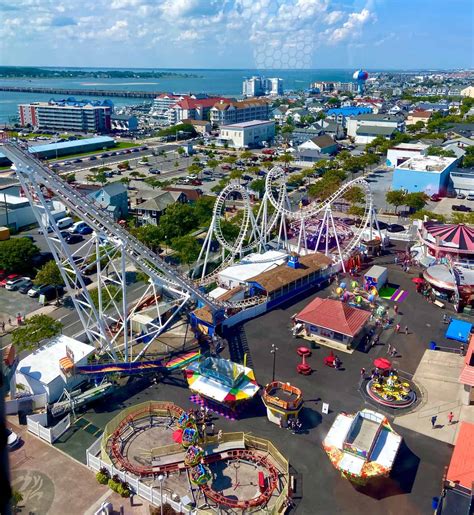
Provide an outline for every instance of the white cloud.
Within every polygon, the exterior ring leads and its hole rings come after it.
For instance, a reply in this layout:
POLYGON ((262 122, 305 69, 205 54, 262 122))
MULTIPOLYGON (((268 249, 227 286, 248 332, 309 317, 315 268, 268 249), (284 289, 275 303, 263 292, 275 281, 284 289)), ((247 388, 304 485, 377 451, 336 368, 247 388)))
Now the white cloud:
POLYGON ((361 28, 364 25, 374 16, 368 9, 364 8, 358 13, 351 13, 346 22, 342 26, 331 31, 329 37, 329 43, 340 43, 357 35, 358 35, 361 28))

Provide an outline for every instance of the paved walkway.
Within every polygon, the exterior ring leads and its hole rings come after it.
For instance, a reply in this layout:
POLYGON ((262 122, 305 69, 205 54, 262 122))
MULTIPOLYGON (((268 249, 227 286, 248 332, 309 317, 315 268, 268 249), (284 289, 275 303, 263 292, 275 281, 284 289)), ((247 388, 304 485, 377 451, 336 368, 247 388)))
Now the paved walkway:
POLYGON ((459 422, 464 421, 474 423, 474 406, 466 406, 461 403, 463 387, 458 380, 465 358, 456 353, 426 350, 414 375, 413 379, 421 387, 423 394, 423 400, 419 407, 413 412, 394 419, 395 424, 402 426, 447 443, 454 444, 460 426, 459 422), (447 415, 451 410, 454 415, 454 423, 449 425, 447 415), (438 417, 434 429, 432 426, 431 419, 434 415, 438 417))
POLYGON ((95 478, 94 473, 85 466, 43 441, 28 432, 25 426, 17 426, 10 417, 7 424, 24 440, 22 446, 16 450, 9 453, 13 488, 21 492, 23 496, 21 507, 23 513, 55 515, 62 515, 67 512, 73 514, 93 514, 104 501, 111 502, 116 513, 122 510, 124 514, 143 515, 149 513, 148 504, 140 499, 135 499, 132 507, 130 500, 122 498, 105 486, 98 483, 95 478))

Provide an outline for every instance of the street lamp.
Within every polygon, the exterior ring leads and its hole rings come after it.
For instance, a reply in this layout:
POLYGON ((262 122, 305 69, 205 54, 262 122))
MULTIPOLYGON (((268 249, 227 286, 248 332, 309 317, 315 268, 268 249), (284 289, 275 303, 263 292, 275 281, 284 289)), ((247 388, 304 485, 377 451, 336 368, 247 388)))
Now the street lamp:
POLYGON ((163 482, 165 478, 166 477, 162 474, 160 474, 157 478, 160 484, 160 507, 161 515, 163 515, 163 499, 162 492, 163 482))
POLYGON ((278 351, 278 347, 275 346, 275 344, 272 344, 271 347, 271 354, 273 354, 273 363, 272 378, 272 382, 275 381, 275 376, 276 358, 276 352, 278 351))

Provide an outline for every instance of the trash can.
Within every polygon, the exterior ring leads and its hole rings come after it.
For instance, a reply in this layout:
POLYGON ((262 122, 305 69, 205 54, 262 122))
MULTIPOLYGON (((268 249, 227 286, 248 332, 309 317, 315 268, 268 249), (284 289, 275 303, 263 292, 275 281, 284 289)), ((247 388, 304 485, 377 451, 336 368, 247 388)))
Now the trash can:
POLYGON ((432 341, 430 341, 429 345, 429 349, 432 350, 436 350, 437 347, 436 342, 432 341))
POLYGON ((432 508, 433 510, 437 510, 439 503, 439 497, 433 497, 432 500, 432 508))

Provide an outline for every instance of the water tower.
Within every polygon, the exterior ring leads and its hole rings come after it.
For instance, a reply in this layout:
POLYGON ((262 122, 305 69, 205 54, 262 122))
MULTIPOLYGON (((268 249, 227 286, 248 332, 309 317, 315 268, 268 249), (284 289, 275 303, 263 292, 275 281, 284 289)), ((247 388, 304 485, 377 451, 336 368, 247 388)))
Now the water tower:
POLYGON ((361 95, 364 93, 365 85, 365 83, 368 78, 368 72, 364 70, 356 70, 353 75, 353 80, 357 81, 358 89, 358 94, 361 95))

